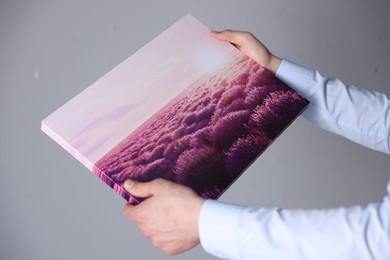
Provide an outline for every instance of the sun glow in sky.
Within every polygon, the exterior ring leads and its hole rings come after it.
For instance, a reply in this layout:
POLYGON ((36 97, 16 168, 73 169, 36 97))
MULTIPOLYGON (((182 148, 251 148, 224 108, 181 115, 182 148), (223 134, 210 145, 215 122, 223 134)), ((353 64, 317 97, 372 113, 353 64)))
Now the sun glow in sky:
POLYGON ((173 25, 142 48, 52 114, 43 121, 44 125, 49 128, 92 163, 97 161, 150 117, 202 75, 220 64, 234 49, 230 44, 214 41, 210 36, 210 30, 190 15, 186 16, 173 25))

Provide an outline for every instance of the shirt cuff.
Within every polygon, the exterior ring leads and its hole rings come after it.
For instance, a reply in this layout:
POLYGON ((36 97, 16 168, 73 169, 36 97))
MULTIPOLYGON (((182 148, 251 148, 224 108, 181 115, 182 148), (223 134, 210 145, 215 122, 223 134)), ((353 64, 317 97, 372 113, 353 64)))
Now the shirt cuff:
POLYGON ((220 258, 227 259, 238 259, 240 254, 237 241, 238 237, 238 224, 239 217, 244 208, 244 207, 237 206, 230 204, 223 203, 212 200, 207 200, 202 207, 199 222, 199 233, 202 246, 206 252, 220 258))
POLYGON ((281 80, 303 96, 308 97, 310 89, 311 83, 314 77, 314 70, 312 70, 285 59, 283 59, 278 69, 274 75, 281 80))

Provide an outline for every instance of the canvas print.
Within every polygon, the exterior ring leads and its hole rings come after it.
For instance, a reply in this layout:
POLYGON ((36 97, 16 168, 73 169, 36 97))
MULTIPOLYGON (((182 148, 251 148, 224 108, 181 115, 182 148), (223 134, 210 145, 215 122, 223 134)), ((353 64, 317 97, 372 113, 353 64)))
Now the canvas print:
POLYGON ((142 200, 133 197, 123 189, 123 183, 128 178, 140 181, 149 181, 156 178, 164 178, 190 187, 204 198, 217 199, 240 175, 307 106, 308 101, 276 78, 272 74, 228 44, 214 41, 210 36, 210 30, 189 14, 180 20, 141 49, 48 117, 42 121, 42 130, 56 141, 125 199, 134 204, 138 203, 142 200))

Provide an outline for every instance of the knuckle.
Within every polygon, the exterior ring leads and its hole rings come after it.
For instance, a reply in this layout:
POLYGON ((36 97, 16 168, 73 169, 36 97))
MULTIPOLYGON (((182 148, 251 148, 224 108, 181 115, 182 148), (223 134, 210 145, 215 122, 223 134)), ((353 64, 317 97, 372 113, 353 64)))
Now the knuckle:
POLYGON ((169 243, 160 241, 156 241, 155 243, 154 241, 154 246, 158 248, 166 254, 169 255, 174 255, 176 253, 174 249, 171 247, 169 243))
POLYGON ((157 186, 163 185, 164 181, 162 178, 158 178, 153 181, 155 185, 159 185, 157 186))
POLYGON ((126 211, 125 214, 125 215, 128 219, 133 221, 138 225, 145 225, 145 224, 148 220, 148 214, 146 214, 142 208, 138 208, 132 208, 131 209, 126 211))
POLYGON ((152 242, 153 246, 154 246, 159 249, 166 254, 171 255, 173 254, 173 252, 171 248, 167 242, 159 240, 152 240, 152 242))
POLYGON ((140 226, 141 231, 144 236, 152 240, 152 244, 153 243, 152 236, 153 238, 153 233, 150 229, 142 228, 142 226, 140 226))
POLYGON ((169 184, 168 183, 166 180, 165 180, 161 178, 158 178, 154 180, 153 183, 153 189, 157 191, 161 190, 162 189, 169 184))
POLYGON ((168 255, 173 255, 177 254, 176 250, 172 249, 174 248, 168 247, 166 247, 162 249, 163 252, 168 255))
POLYGON ((251 32, 245 31, 244 33, 243 31, 243 36, 246 40, 250 40, 254 38, 254 36, 251 32))
POLYGON ((123 209, 123 216, 128 219, 130 219, 131 215, 130 217, 130 213, 127 209, 123 209))
POLYGON ((140 185, 139 184, 141 183, 134 183, 133 186, 132 186, 130 191, 133 192, 137 192, 139 189, 140 185))
POLYGON ((130 207, 127 204, 123 209, 123 216, 129 220, 133 220, 134 209, 130 207))
POLYGON ((134 211, 132 214, 132 216, 135 221, 136 222, 140 225, 145 225, 145 224, 147 221, 147 219, 145 215, 142 211, 134 211))
POLYGON ((172 246, 172 243, 158 239, 152 236, 149 236, 150 239, 153 246, 159 249, 163 252, 168 255, 175 255, 180 251, 176 250, 176 247, 172 246))
POLYGON ((161 251, 163 247, 163 243, 157 240, 152 239, 152 243, 154 247, 155 246, 157 248, 161 249, 161 251))

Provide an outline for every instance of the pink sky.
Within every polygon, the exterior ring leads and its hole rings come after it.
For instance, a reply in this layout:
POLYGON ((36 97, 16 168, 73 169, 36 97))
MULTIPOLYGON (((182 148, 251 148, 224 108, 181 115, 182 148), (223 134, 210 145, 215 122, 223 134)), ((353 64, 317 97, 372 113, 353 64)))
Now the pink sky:
POLYGON ((52 114, 42 122, 42 129, 89 168, 105 154, 137 128, 151 116, 203 74, 219 64, 234 48, 229 44, 213 41, 210 36, 210 30, 190 15, 186 16, 173 25, 142 48, 52 114))

